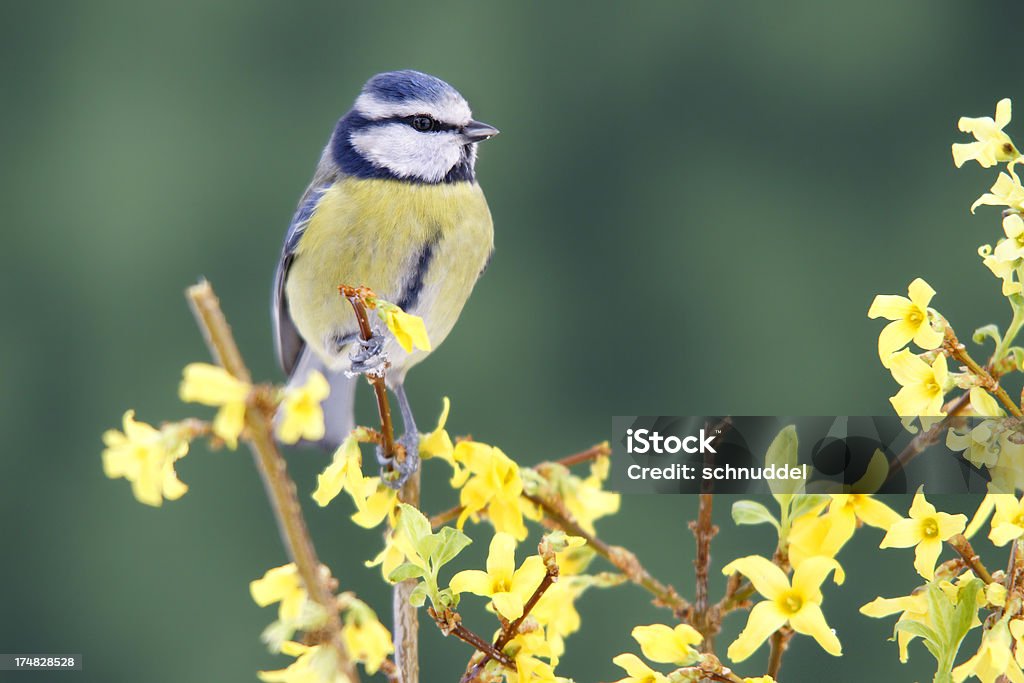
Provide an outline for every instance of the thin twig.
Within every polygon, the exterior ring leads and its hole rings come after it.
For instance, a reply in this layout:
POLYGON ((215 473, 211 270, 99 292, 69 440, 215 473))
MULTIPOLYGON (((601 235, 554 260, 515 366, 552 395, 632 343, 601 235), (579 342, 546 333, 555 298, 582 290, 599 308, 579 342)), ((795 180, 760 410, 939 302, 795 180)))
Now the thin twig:
POLYGON ((698 519, 688 525, 694 534, 696 545, 696 556, 693 562, 695 570, 695 594, 690 623, 704 638, 701 645, 702 652, 712 652, 714 648, 714 639, 719 629, 715 606, 708 604, 708 578, 710 563, 710 546, 712 538, 718 533, 718 527, 712 523, 713 493, 700 493, 698 519))
MULTIPOLYGON (((402 683, 419 683, 418 635, 418 616, 416 607, 412 605, 410 598, 418 582, 414 579, 408 579, 394 585, 392 594, 393 630, 397 675, 402 683)), ((395 454, 394 429, 384 375, 383 371, 366 375, 374 390, 381 424, 381 443, 385 458, 395 454)), ((359 326, 361 337, 367 342, 373 335, 366 308, 366 298, 374 295, 366 288, 359 288, 341 285, 338 290, 351 304, 359 326)), ((419 509, 421 475, 418 468, 405 482, 398 494, 398 500, 419 509)), ((405 457, 404 449, 398 449, 397 458, 401 462, 405 457)))
POLYGON ((609 442, 604 441, 585 450, 562 458, 553 462, 565 467, 569 467, 586 462, 592 461, 598 458, 611 455, 611 450, 609 442))
POLYGON ((453 635, 470 645, 486 657, 494 660, 507 668, 514 669, 515 665, 513 661, 489 642, 462 624, 460 615, 450 610, 446 610, 442 613, 437 613, 432 607, 428 607, 428 613, 435 621, 444 636, 453 635))
POLYGON ((964 364, 968 371, 980 379, 984 388, 993 393, 1012 415, 1016 417, 1024 416, 1020 408, 1001 387, 996 376, 978 364, 967 351, 965 346, 959 342, 951 327, 946 326, 943 348, 951 357, 964 364))
POLYGON ((770 652, 766 674, 774 679, 778 679, 778 674, 782 664, 782 657, 788 646, 789 641, 793 634, 793 630, 788 627, 784 627, 773 633, 770 639, 770 652))
MULTIPOLYGON (((271 401, 265 400, 247 409, 245 418, 249 444, 262 479, 287 552, 297 568, 310 598, 324 609, 326 622, 323 628, 327 642, 337 655, 339 670, 354 682, 358 681, 358 675, 341 636, 342 627, 335 598, 328 587, 328 578, 321 573, 321 566, 307 528, 297 496, 295 485, 287 473, 286 464, 277 447, 273 434, 271 401)), ((205 279, 187 290, 187 299, 211 353, 224 369, 241 381, 251 384, 252 378, 237 346, 213 289, 205 279)))
MULTIPOLYGON (((393 425, 383 372, 366 374, 367 379, 373 388, 376 397, 378 410, 381 422, 382 446, 384 456, 389 458, 395 453, 394 432, 393 425)), ((365 341, 369 341, 373 335, 366 308, 365 297, 373 294, 368 289, 353 287, 346 285, 339 285, 339 293, 347 299, 353 307, 360 330, 360 336, 365 341)), ((400 459, 404 458, 404 454, 400 454, 400 459)))
POLYGON ((974 573, 979 578, 988 584, 993 582, 993 578, 976 553, 967 538, 962 534, 956 534, 947 541, 952 548, 963 558, 967 565, 974 573))
POLYGON ((547 518, 556 526, 573 535, 583 537, 592 548, 619 569, 629 580, 645 589, 656 597, 655 604, 671 609, 678 619, 683 620, 691 608, 689 603, 670 585, 663 584, 651 575, 641 564, 634 554, 622 547, 610 545, 584 529, 573 519, 571 514, 559 504, 536 495, 523 493, 525 498, 542 508, 547 518))

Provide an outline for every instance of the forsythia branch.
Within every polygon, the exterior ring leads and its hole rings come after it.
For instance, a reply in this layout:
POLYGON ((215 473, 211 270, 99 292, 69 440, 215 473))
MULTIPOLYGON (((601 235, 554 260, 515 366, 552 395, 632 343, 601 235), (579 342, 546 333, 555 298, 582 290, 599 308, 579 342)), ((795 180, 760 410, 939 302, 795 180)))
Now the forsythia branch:
MULTIPOLYGON (((249 444, 269 498, 286 550, 298 569, 310 598, 323 608, 327 620, 324 627, 326 641, 337 655, 340 670, 354 683, 358 681, 358 675, 341 636, 342 626, 335 601, 320 571, 320 563, 311 539, 297 498, 295 485, 288 475, 285 461, 278 450, 273 435, 271 403, 268 397, 247 408, 245 417, 249 444)), ((248 383, 252 380, 213 290, 208 281, 203 280, 187 290, 187 297, 197 323, 214 358, 237 379, 248 383)))

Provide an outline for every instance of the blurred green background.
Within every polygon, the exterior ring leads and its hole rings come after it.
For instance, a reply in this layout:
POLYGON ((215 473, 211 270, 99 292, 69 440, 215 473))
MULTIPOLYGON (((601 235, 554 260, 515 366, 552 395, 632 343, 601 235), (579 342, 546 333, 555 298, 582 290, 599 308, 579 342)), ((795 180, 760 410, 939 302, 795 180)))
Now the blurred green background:
MULTIPOLYGON (((100 435, 130 406, 151 423, 196 413, 175 398, 182 366, 208 357, 181 295, 201 275, 212 280, 257 377, 276 380, 268 315, 270 281, 284 230, 334 122, 372 73, 410 66, 453 83, 502 135, 483 146, 478 171, 497 225, 496 256, 449 341, 410 377, 409 389, 422 424, 431 424, 445 394, 454 402, 449 428, 497 444, 525 464, 563 455, 606 438, 614 414, 873 414, 886 412, 895 385, 876 360, 875 339, 881 326, 864 315, 875 292, 903 292, 911 278, 922 275, 940 292, 936 304, 960 331, 1008 317, 995 280, 974 253, 1000 235, 996 210, 967 213, 996 173, 953 166, 949 148, 959 115, 991 115, 998 98, 1020 96, 1019 50, 1007 32, 1024 17, 1019 4, 942 2, 782 3, 566 3, 92 2, 6 2, 0 9, 0 202, 5 218, 1 288, 6 320, 0 340, 0 420, 4 443, 0 469, 0 652, 82 652, 84 673, 35 675, 39 680, 251 681, 256 669, 283 666, 257 640, 273 613, 251 603, 246 583, 285 558, 249 455, 196 451, 178 467, 190 494, 156 511, 134 502, 127 484, 102 477, 100 435)), ((866 619, 855 610, 878 594, 901 595, 917 584, 909 551, 876 552, 881 533, 868 529, 840 555, 850 575, 843 589, 826 588, 825 611, 847 654, 835 661, 805 637, 795 640, 782 671, 788 681, 841 680, 926 680, 933 669, 927 652, 915 645, 910 665, 899 665, 888 622, 866 619)), ((655 574, 692 594, 692 498, 627 497, 621 516, 598 525, 603 537, 632 547, 655 574)), ((634 647, 631 626, 670 618, 633 587, 587 594, 583 630, 572 637, 560 671, 582 682, 619 679, 610 657, 634 647)), ((323 559, 388 619, 386 589, 362 561, 378 552, 379 535, 351 528, 346 499, 308 513, 323 559)), ((771 549, 766 527, 735 529, 720 499, 713 574, 736 555, 771 549)), ((469 652, 425 628, 425 681, 456 681, 469 652)), ((305 500, 325 459, 313 452, 294 452, 291 465, 305 500)), ((427 474, 426 508, 437 512, 454 499, 437 469, 427 474)), ((474 527, 470 558, 481 559, 490 530, 474 527)), ((739 668, 750 675, 763 671, 766 647, 739 668)), ((734 615, 721 638, 721 652, 746 620, 734 615)), ((470 607, 466 619, 485 632, 490 618, 470 607)), ((973 501, 955 497, 940 504, 966 510, 973 501)))

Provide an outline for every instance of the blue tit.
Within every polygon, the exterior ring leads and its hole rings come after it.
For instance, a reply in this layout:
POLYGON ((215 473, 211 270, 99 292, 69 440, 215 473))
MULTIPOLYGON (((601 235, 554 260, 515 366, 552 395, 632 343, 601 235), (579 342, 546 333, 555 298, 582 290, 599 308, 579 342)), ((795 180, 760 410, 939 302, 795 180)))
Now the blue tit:
POLYGON ((277 357, 292 386, 302 385, 311 371, 318 370, 328 378, 332 391, 325 402, 326 432, 322 446, 335 448, 354 427, 354 398, 357 375, 390 363, 385 380, 399 402, 404 424, 403 444, 410 455, 398 477, 401 483, 417 466, 418 431, 404 388, 406 372, 428 354, 419 348, 407 353, 391 336, 378 331, 370 341, 362 341, 350 303, 338 293, 338 285, 368 286, 379 296, 422 318, 434 349, 448 336, 493 251, 493 225, 487 203, 474 174, 478 143, 499 133, 494 127, 474 120, 466 100, 446 82, 418 71, 404 70, 378 74, 365 84, 352 109, 338 121, 289 226, 275 277, 272 311, 277 357))

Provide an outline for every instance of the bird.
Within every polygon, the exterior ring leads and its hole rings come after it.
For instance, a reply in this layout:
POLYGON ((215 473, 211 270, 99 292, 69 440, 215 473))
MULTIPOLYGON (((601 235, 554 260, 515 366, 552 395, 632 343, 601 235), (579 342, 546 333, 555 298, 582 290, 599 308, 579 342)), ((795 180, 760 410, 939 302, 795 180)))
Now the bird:
POLYGON ((404 432, 399 440, 407 454, 400 464, 377 448, 380 466, 398 474, 383 479, 396 489, 418 468, 418 429, 404 388, 407 371, 426 357, 426 350, 405 351, 393 337, 376 327, 370 340, 363 340, 351 304, 338 293, 339 284, 368 287, 378 296, 423 319, 432 350, 437 348, 451 331, 494 250, 493 223, 489 207, 476 178, 477 144, 498 135, 498 129, 474 119, 467 101, 455 88, 438 78, 412 69, 378 73, 366 82, 350 110, 338 120, 288 227, 274 277, 272 311, 276 357, 292 388, 303 385, 313 370, 323 373, 330 385, 330 394, 324 402, 325 434, 319 445, 334 450, 355 427, 354 406, 358 375, 377 371, 386 364, 385 380, 400 406, 404 432))

